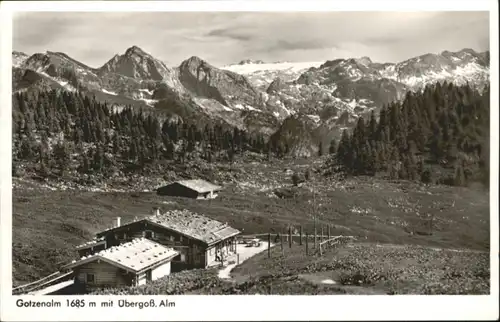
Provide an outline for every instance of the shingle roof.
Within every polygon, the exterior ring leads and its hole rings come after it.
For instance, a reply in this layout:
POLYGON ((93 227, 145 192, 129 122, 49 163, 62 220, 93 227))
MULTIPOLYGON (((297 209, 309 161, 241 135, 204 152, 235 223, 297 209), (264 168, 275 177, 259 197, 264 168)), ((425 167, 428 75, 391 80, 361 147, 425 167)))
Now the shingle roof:
POLYGON ((147 217, 146 219, 150 221, 193 238, 209 244, 220 241, 240 233, 238 230, 216 220, 191 212, 188 210, 174 210, 147 217))
POLYGON ((76 249, 80 249, 89 248, 95 245, 99 244, 104 243, 105 239, 104 237, 100 237, 98 238, 94 238, 94 239, 83 244, 77 246, 76 249))
POLYGON ((212 191, 216 191, 222 189, 222 187, 201 179, 195 179, 191 180, 183 180, 177 181, 175 182, 199 193, 204 193, 212 191))
POLYGON ((83 256, 79 261, 74 261, 65 268, 71 268, 77 266, 96 260, 100 259, 113 265, 118 266, 133 272, 138 272, 154 264, 174 257, 179 253, 173 249, 164 246, 145 238, 139 238, 123 244, 109 248, 89 256, 83 256))

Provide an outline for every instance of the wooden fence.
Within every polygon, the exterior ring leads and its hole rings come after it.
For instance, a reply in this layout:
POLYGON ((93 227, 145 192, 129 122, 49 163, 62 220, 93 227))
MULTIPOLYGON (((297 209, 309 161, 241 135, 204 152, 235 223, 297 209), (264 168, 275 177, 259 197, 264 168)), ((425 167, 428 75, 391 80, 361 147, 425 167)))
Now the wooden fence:
POLYGON ((315 234, 310 234, 307 232, 303 232, 302 227, 299 227, 299 233, 292 233, 292 229, 290 226, 285 233, 285 229, 278 233, 261 233, 245 235, 240 235, 239 238, 248 239, 257 238, 255 239, 267 240, 268 246, 268 258, 271 258, 271 243, 273 243, 280 248, 282 254, 284 254, 285 248, 285 244, 288 244, 288 248, 292 248, 294 244, 294 239, 301 247, 305 242, 305 249, 306 255, 313 253, 318 253, 322 256, 325 249, 349 243, 357 240, 355 236, 332 236, 331 233, 330 226, 327 226, 326 233, 323 227, 321 229, 321 234, 313 233, 315 234), (310 247, 314 250, 311 252, 310 247))
POLYGON ((353 241, 357 241, 356 237, 352 236, 344 236, 340 235, 342 236, 336 236, 320 243, 319 244, 319 251, 320 255, 322 255, 325 248, 331 247, 335 248, 339 245, 343 245, 353 241))
POLYGON ((60 272, 58 271, 43 278, 33 282, 15 287, 12 290, 13 295, 27 294, 27 293, 31 292, 47 287, 63 280, 71 279, 73 273, 72 271, 66 272, 60 272))

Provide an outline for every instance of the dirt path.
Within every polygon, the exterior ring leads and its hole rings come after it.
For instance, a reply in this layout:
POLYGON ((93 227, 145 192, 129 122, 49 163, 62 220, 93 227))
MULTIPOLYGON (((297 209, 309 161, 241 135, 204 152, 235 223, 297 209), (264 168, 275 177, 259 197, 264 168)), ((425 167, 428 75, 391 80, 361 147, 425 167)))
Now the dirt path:
MULTIPOLYGON (((244 261, 253 256, 263 251, 267 250, 268 245, 267 242, 261 241, 261 245, 258 247, 247 247, 243 244, 237 244, 237 251, 239 255, 239 262, 240 264, 244 261)), ((218 277, 222 279, 230 279, 230 273, 233 268, 237 266, 237 263, 223 267, 220 271, 219 269, 218 277)), ((271 248, 275 245, 271 243, 271 248)))

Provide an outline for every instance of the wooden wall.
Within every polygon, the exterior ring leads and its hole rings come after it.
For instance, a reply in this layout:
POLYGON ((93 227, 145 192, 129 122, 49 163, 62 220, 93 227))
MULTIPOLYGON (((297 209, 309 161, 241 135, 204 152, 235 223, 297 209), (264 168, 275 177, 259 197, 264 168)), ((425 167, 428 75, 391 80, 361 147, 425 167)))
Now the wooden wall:
POLYGON ((94 283, 88 284, 90 287, 95 286, 103 287, 104 286, 110 286, 114 287, 131 285, 132 281, 133 275, 130 274, 124 275, 125 272, 121 269, 103 261, 93 261, 80 266, 75 269, 75 278, 79 283, 86 284, 86 274, 89 273, 94 274, 94 283))
POLYGON ((177 183, 172 183, 172 184, 161 187, 157 189, 157 193, 158 195, 167 196, 180 197, 197 198, 199 193, 195 191, 177 183))
MULTIPOLYGON (((143 272, 137 275, 127 272, 104 261, 94 261, 75 268, 75 278, 78 284, 85 284, 88 288, 101 287, 115 287, 137 285, 145 285, 148 281, 146 272, 143 272), (86 278, 87 273, 94 274, 94 283, 87 283, 86 278)), ((171 262, 168 261, 151 269, 151 280, 155 280, 170 274, 171 272, 171 262)))

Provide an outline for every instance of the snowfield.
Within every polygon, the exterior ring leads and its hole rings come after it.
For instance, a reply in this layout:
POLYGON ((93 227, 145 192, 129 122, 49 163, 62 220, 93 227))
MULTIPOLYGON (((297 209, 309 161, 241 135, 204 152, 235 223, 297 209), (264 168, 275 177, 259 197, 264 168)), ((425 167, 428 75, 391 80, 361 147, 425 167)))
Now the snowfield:
POLYGON ((53 77, 49 75, 45 72, 41 70, 38 71, 38 73, 54 81, 60 85, 66 90, 73 92, 77 90, 65 80, 64 81, 60 79, 53 77))
POLYGON ((318 67, 324 63, 324 61, 320 62, 285 62, 271 63, 257 64, 253 63, 240 65, 227 65, 220 68, 244 75, 253 73, 261 71, 283 71, 298 72, 306 70, 312 67, 318 67))

